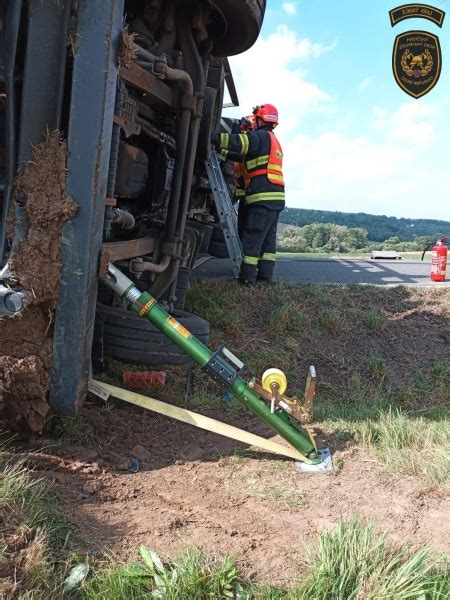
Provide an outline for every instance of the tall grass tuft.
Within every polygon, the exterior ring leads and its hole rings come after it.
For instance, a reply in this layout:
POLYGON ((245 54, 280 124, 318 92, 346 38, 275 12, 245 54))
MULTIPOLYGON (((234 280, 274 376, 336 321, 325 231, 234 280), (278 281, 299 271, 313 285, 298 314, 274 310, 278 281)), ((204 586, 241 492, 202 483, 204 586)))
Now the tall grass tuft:
POLYGON ((356 404, 338 402, 334 401, 318 404, 316 412, 316 417, 326 431, 339 443, 358 444, 373 451, 391 472, 400 472, 417 476, 433 485, 445 486, 450 484, 450 418, 444 408, 433 417, 407 413, 393 406, 380 390, 374 403, 356 404))
POLYGON ((387 315, 383 308, 376 307, 370 309, 367 313, 364 318, 364 323, 369 330, 379 335, 383 332, 387 325, 388 321, 387 315))
POLYGON ((358 425, 358 436, 363 445, 373 448, 375 452, 391 470, 398 470, 408 474, 419 476, 431 483, 445 485, 450 483, 450 420, 444 418, 434 421, 419 417, 410 416, 399 410, 390 409, 380 413, 378 420, 369 420, 358 425))
POLYGON ((318 548, 309 548, 306 563, 309 573, 304 581, 287 596, 291 600, 444 600, 450 591, 450 578, 445 564, 440 565, 435 553, 431 549, 423 548, 411 553, 406 547, 394 548, 386 543, 386 533, 377 534, 373 524, 363 524, 357 516, 347 522, 341 522, 335 530, 319 532, 318 548))
POLYGON ((160 598, 166 600, 196 600, 234 598, 243 590, 240 580, 241 576, 234 561, 229 557, 219 559, 197 548, 191 548, 184 551, 181 556, 168 564, 164 564, 155 552, 141 546, 139 550, 140 558, 139 562, 109 570, 105 573, 100 572, 95 578, 85 584, 81 598, 85 600, 120 600, 124 598, 135 600, 142 598, 160 598))
POLYGON ((12 455, 4 449, 0 449, 0 521, 2 525, 0 531, 0 563, 6 575, 2 582, 1 597, 6 599, 13 598, 57 598, 60 584, 53 567, 53 563, 69 532, 68 525, 58 515, 46 484, 41 480, 33 477, 22 460, 12 460, 12 455))

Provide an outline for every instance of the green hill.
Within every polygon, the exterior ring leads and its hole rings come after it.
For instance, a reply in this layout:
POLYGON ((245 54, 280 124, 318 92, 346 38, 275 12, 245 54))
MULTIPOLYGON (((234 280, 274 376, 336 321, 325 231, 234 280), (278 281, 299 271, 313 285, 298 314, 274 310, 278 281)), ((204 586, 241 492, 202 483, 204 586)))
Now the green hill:
POLYGON ((403 241, 413 240, 417 236, 431 236, 437 238, 444 235, 450 236, 450 221, 427 219, 413 219, 390 217, 383 215, 374 215, 363 213, 347 213, 335 211, 327 211, 308 209, 287 208, 281 213, 280 222, 291 225, 302 226, 314 223, 333 223, 353 228, 361 227, 367 230, 369 240, 380 242, 394 236, 403 241))

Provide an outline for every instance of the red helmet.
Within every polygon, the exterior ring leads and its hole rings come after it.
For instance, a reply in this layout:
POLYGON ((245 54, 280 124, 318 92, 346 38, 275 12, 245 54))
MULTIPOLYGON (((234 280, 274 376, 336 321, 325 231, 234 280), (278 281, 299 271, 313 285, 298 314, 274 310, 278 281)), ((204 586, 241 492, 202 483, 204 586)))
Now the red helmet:
POLYGON ((278 125, 278 112, 275 106, 268 104, 264 104, 259 106, 258 106, 253 109, 253 113, 255 117, 260 119, 267 123, 270 123, 274 125, 278 125))

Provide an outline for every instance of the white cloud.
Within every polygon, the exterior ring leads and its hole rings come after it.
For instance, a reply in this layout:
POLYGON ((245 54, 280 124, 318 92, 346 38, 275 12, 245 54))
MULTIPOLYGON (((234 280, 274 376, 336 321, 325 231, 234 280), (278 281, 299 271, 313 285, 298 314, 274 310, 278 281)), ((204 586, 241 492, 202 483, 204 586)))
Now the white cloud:
MULTIPOLYGON (((238 92, 241 106, 225 113, 229 116, 242 116, 249 113, 255 104, 272 103, 279 109, 280 121, 277 133, 284 150, 284 169, 288 206, 412 217, 423 217, 448 219, 448 190, 450 186, 450 173, 443 154, 435 149, 448 145, 448 132, 442 130, 441 121, 449 109, 442 104, 406 101, 391 112, 379 106, 367 107, 365 115, 361 116, 361 104, 358 113, 359 124, 355 122, 356 115, 350 106, 341 107, 339 98, 334 98, 314 81, 315 71, 314 60, 335 48, 335 44, 327 47, 300 36, 285 25, 281 25, 269 36, 260 38, 247 53, 229 59, 238 92), (316 133, 310 127, 311 117, 315 117, 316 133)), ((371 84, 368 78, 359 82, 362 90, 371 84)))
POLYGON ((373 77, 369 76, 367 77, 365 77, 362 81, 358 83, 357 88, 359 91, 363 91, 369 87, 371 85, 373 81, 373 77))
POLYGON ((400 105, 398 109, 390 113, 384 109, 375 106, 373 110, 374 118, 374 127, 385 132, 386 136, 393 140, 401 140, 412 143, 419 142, 428 145, 432 142, 436 134, 436 129, 437 123, 435 118, 436 114, 435 106, 426 104, 410 102, 400 105))
POLYGON ((319 111, 328 111, 332 108, 331 97, 314 83, 308 80, 305 70, 310 66, 310 61, 333 49, 334 45, 327 47, 313 42, 307 38, 300 38, 285 25, 280 25, 275 32, 266 37, 261 36, 250 50, 240 55, 230 58, 230 63, 238 92, 241 107, 227 112, 228 116, 241 116, 250 112, 255 105, 263 103, 271 103, 277 106, 280 116, 279 135, 289 135, 299 124, 305 114, 319 111))
POLYGON ((296 4, 292 2, 284 2, 282 6, 284 12, 285 12, 290 15, 294 15, 296 12, 296 4))
POLYGON ((362 212, 409 217, 422 217, 448 219, 447 191, 450 187, 450 175, 443 158, 434 153, 434 143, 438 134, 436 116, 430 107, 425 106, 404 105, 391 113, 374 108, 378 138, 364 136, 352 137, 342 132, 327 132, 315 137, 301 133, 284 146, 286 190, 288 206, 348 212, 362 212), (433 198, 433 214, 429 213, 433 198))

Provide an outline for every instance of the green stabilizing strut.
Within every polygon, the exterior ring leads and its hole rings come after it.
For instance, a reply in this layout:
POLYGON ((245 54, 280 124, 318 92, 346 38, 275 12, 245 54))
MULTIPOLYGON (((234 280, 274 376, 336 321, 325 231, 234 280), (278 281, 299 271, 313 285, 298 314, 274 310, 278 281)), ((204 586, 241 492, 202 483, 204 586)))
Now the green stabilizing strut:
MULTIPOLYGON (((103 281, 122 297, 126 298, 132 303, 131 307, 138 315, 148 320, 159 329, 201 367, 205 367, 213 357, 213 353, 210 349, 197 339, 173 317, 159 306, 156 299, 146 292, 142 292, 118 269, 114 265, 109 265, 108 272, 103 281)), ((315 448, 309 439, 291 423, 287 415, 271 411, 269 405, 250 389, 244 379, 238 376, 230 387, 230 391, 249 409, 259 417, 297 450, 306 457, 308 463, 317 464, 321 462, 321 458, 317 456, 315 448)))

